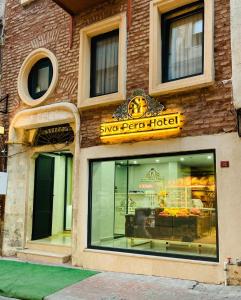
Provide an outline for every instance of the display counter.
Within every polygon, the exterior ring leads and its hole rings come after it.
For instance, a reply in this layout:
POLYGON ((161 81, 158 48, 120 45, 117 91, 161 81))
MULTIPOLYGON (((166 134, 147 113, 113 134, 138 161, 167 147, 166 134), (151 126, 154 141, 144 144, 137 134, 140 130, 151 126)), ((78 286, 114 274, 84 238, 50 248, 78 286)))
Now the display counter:
POLYGON ((175 240, 180 241, 187 242, 191 242, 202 237, 212 229, 213 221, 212 215, 210 213, 205 215, 196 216, 192 215, 184 216, 164 216, 160 215, 161 209, 159 208, 154 209, 144 208, 139 208, 135 210, 135 214, 130 214, 126 215, 125 232, 126 237, 136 238, 161 239, 175 240))

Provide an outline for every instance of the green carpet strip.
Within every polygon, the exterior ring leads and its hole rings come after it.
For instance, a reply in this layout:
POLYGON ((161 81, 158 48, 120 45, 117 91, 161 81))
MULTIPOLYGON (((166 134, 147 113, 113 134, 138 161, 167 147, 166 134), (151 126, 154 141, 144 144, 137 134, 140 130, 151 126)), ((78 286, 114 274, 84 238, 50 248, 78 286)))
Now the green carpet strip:
POLYGON ((70 268, 50 266, 19 262, 4 260, 0 260, 0 295, 8 297, 29 300, 40 300, 47 296, 52 294, 66 287, 81 281, 89 277, 97 274, 97 272, 86 270, 82 270, 70 268))

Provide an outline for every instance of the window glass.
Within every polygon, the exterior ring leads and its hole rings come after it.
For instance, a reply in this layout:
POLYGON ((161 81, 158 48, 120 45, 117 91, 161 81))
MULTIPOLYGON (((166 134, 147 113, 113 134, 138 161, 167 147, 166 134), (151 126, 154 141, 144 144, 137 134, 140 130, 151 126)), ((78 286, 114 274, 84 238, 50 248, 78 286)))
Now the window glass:
POLYGON ((91 97, 99 96, 101 95, 113 93, 118 91, 118 59, 119 37, 119 31, 118 30, 96 37, 92 39, 91 64, 91 97))
POLYGON ((191 11, 182 15, 176 15, 169 17, 164 17, 164 25, 163 30, 169 32, 167 33, 164 45, 163 61, 168 63, 164 67, 164 81, 169 81, 203 73, 203 9, 199 9, 196 11, 191 10, 191 11))
POLYGON ((37 99, 44 95, 45 93, 48 89, 50 85, 52 80, 53 72, 52 64, 49 58, 43 58, 38 61, 32 68, 29 75, 28 80, 28 84, 29 92, 30 96, 34 99, 37 99))
POLYGON ((91 226, 89 234, 89 247, 113 249, 121 249, 130 252, 140 252, 148 254, 171 256, 188 256, 210 260, 217 260, 216 198, 214 157, 213 153, 194 154, 163 157, 135 158, 126 160, 100 161, 91 162, 91 226))

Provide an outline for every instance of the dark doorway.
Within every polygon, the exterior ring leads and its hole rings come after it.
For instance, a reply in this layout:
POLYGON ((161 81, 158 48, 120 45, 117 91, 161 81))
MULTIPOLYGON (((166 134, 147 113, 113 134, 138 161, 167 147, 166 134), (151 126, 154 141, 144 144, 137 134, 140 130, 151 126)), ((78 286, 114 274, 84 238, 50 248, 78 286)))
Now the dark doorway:
POLYGON ((36 159, 35 172, 34 200, 33 211, 33 219, 32 240, 40 239, 51 236, 52 224, 53 200, 54 173, 55 158, 46 156, 41 155, 36 159))

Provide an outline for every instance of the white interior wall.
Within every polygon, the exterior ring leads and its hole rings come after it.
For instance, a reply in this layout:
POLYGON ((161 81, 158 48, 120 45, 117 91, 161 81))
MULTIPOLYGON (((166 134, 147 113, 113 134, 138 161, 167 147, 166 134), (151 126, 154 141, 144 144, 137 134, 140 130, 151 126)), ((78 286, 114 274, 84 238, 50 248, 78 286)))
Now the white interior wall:
POLYGON ((114 224, 115 228, 114 233, 117 234, 124 234, 125 232, 125 216, 126 212, 128 195, 127 194, 127 166, 117 165, 115 169, 116 170, 115 175, 115 217, 114 224))
POLYGON ((64 227, 64 205, 65 183, 65 157, 63 156, 51 154, 41 154, 44 155, 54 157, 55 161, 54 172, 54 178, 53 199, 53 205, 52 226, 52 235, 58 234, 59 233, 63 231, 64 227))
POLYGON ((67 171, 67 192, 66 197, 67 195, 66 204, 67 202, 66 213, 66 230, 71 230, 72 228, 72 191, 73 173, 73 158, 69 157, 68 156, 67 162, 68 166, 67 171))
POLYGON ((115 163, 106 161, 99 163, 93 165, 92 197, 93 200, 92 205, 92 218, 97 221, 92 223, 92 242, 94 243, 104 239, 112 238, 114 235, 114 195, 115 163))
POLYGON ((64 227, 64 204, 65 182, 65 157, 63 156, 55 156, 55 166, 54 187, 53 208, 52 230, 52 235, 54 235, 59 233, 63 231, 64 227))
MULTIPOLYGON (((160 175, 160 177, 163 177, 163 179, 166 179, 168 172, 168 164, 140 164, 142 165, 133 166, 129 168, 129 191, 134 190, 143 190, 139 187, 140 183, 143 183, 142 180, 152 168, 156 170, 160 175)), ((155 192, 159 192, 159 189, 155 190, 156 187, 153 185, 154 190, 152 191, 155 192)))

